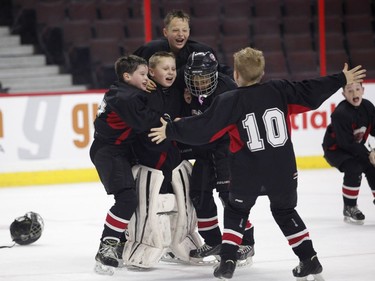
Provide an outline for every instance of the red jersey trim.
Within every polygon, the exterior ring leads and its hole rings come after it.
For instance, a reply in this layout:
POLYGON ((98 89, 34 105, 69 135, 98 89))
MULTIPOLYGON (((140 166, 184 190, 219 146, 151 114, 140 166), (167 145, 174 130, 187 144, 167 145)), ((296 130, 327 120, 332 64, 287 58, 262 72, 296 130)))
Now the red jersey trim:
POLYGON ((164 164, 167 157, 167 153, 166 152, 162 152, 157 163, 155 167, 155 169, 159 169, 160 170, 163 165, 164 164))

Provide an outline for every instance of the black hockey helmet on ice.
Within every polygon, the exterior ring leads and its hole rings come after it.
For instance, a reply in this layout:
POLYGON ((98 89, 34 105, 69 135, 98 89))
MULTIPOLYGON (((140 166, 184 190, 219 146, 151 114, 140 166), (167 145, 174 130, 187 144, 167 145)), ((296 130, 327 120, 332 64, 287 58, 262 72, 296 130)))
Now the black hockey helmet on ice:
POLYGON ((185 83, 188 89, 191 94, 198 97, 202 97, 206 98, 214 92, 217 86, 218 82, 218 63, 214 55, 210 52, 193 52, 188 58, 187 63, 185 67, 184 73, 184 77, 185 83))
POLYGON ((16 218, 10 226, 10 231, 12 240, 16 243, 20 245, 27 245, 33 243, 38 240, 41 236, 44 228, 44 222, 41 216, 34 212, 28 212, 23 216, 16 218))

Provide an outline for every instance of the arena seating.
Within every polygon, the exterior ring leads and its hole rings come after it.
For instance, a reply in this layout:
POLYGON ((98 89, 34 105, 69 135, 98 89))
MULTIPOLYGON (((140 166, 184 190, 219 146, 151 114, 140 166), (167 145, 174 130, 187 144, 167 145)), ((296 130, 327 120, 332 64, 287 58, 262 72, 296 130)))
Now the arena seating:
MULTIPOLYGON (((223 63, 232 65, 232 53, 246 46, 256 47, 264 51, 267 62, 266 78, 280 78, 297 79, 320 75, 319 58, 318 13, 318 0, 302 1, 298 0, 152 0, 153 38, 162 37, 163 18, 170 9, 182 9, 191 15, 191 39, 204 42, 214 48, 223 63)), ((45 54, 49 64, 54 63, 73 74, 74 81, 84 82, 92 87, 102 87, 108 84, 103 74, 102 63, 104 69, 110 68, 117 56, 130 53, 144 42, 143 12, 142 1, 130 0, 126 1, 118 0, 13 0, 14 23, 11 29, 16 35, 27 27, 26 12, 29 18, 34 19, 35 39, 36 49, 45 54), (107 58, 100 57, 103 49, 106 44, 107 58), (110 47, 111 41, 115 45, 110 47)), ((368 77, 374 79, 375 75, 375 8, 374 0, 327 0, 325 5, 326 27, 326 57, 328 73, 337 72, 345 61, 351 64, 362 64, 368 71, 368 77)), ((29 24, 28 32, 23 32, 22 38, 27 34, 32 34, 29 29, 34 25, 29 24)))

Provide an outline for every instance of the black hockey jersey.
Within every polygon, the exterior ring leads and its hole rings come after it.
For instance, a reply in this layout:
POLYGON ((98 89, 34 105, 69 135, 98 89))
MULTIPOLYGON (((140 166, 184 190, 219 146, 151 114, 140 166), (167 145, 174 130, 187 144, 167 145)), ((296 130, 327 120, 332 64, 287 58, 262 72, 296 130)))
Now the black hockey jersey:
POLYGON ((295 113, 317 108, 328 98, 347 82, 343 73, 299 82, 291 82, 284 80, 271 80, 267 82, 246 87, 242 87, 218 96, 207 111, 200 116, 183 118, 182 120, 168 124, 166 132, 168 139, 174 139, 181 142, 198 145, 214 141, 228 131, 230 138, 230 149, 233 154, 231 169, 232 177, 232 193, 259 193, 261 189, 270 192, 286 192, 279 187, 294 185, 293 180, 296 176, 296 164, 293 146, 291 141, 289 115, 295 113), (271 169, 272 177, 268 176, 271 169))
MULTIPOLYGON (((196 52, 209 52, 213 53, 217 57, 214 50, 210 47, 206 45, 189 39, 184 47, 176 55, 175 53, 176 59, 176 68, 179 69, 185 65, 191 53, 196 52)), ((161 51, 172 52, 169 45, 167 38, 161 38, 153 40, 138 48, 134 53, 136 55, 144 58, 148 61, 151 56, 156 52, 161 51)), ((224 64, 219 64, 218 68, 219 72, 232 76, 234 71, 228 66, 222 65, 224 64)))
MULTIPOLYGON (((139 163, 146 166, 161 170, 165 168, 171 170, 177 166, 181 161, 179 150, 175 142, 168 141, 158 144, 153 143, 148 137, 148 132, 144 132, 137 135, 137 141, 134 146, 135 152, 137 156, 139 163)), ((161 117, 165 112, 170 116, 172 120, 181 116, 183 104, 183 97, 181 93, 181 90, 173 86, 167 89, 163 89, 160 85, 157 85, 157 89, 151 93, 147 95, 147 103, 152 110, 159 112, 161 117)), ((161 124, 159 118, 153 126, 158 126, 161 124)))
MULTIPOLYGON (((206 98, 201 99, 193 95, 190 105, 188 107, 188 112, 187 116, 192 116, 199 115, 206 111, 211 104, 215 97, 223 93, 237 88, 236 83, 228 76, 218 72, 218 81, 217 86, 215 90, 211 95, 206 98)), ((199 157, 202 158, 206 158, 209 156, 207 153, 211 154, 213 150, 217 149, 217 142, 199 146, 193 147, 194 152, 187 153, 182 157, 189 158, 195 158, 199 157)), ((187 151, 187 147, 183 146, 182 147, 187 151)), ((221 139, 220 142, 227 141, 222 139, 221 139)), ((223 145, 218 145, 223 149, 223 145)), ((218 153, 222 154, 227 155, 227 153, 218 153)))
POLYGON ((94 134, 94 138, 105 144, 116 145, 124 145, 133 143, 136 138, 136 134, 147 130, 156 124, 159 124, 161 114, 158 112, 148 107, 147 93, 137 88, 122 82, 117 82, 110 86, 109 90, 106 92, 97 112, 97 116, 94 122, 94 126, 95 130, 94 134))
MULTIPOLYGON (((217 191, 219 192, 227 189, 228 183, 230 179, 230 171, 229 167, 230 163, 229 152, 229 137, 227 133, 224 136, 211 143, 199 146, 192 146, 191 157, 196 159, 198 158, 206 160, 209 166, 211 166, 214 172, 217 191), (223 184, 216 184, 220 182, 223 184)), ((217 96, 226 92, 237 88, 237 84, 230 77, 219 72, 218 75, 217 87, 213 93, 207 97, 201 99, 195 96, 192 96, 192 100, 189 106, 190 112, 189 116, 199 115, 207 110, 217 96)), ((181 154, 185 157, 185 154, 181 154)))
POLYGON ((331 124, 327 127, 322 146, 325 153, 330 153, 329 162, 338 167, 341 163, 350 158, 357 157, 367 162, 369 150, 364 145, 369 135, 375 135, 375 107, 369 100, 363 99, 359 107, 355 107, 345 100, 340 102, 331 115, 331 124))

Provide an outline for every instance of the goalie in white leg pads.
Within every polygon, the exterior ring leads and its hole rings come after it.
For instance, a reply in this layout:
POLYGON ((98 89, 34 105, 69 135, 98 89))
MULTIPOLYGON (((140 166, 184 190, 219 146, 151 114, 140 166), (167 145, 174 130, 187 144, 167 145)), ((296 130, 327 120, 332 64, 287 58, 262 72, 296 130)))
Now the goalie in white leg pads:
POLYGON ((170 223, 169 214, 175 209, 175 198, 173 194, 159 194, 160 188, 164 178, 162 171, 139 165, 133 167, 133 171, 136 181, 137 192, 139 203, 135 213, 131 219, 128 228, 128 239, 125 245, 123 256, 124 264, 144 268, 149 268, 158 263, 165 250, 171 243, 170 223))
POLYGON ((192 168, 191 163, 185 160, 181 164, 173 170, 172 177, 172 186, 176 197, 177 205, 177 213, 171 217, 172 234, 172 241, 170 248, 174 255, 181 260, 190 264, 190 259, 189 254, 191 250, 196 249, 202 245, 201 240, 197 231, 197 219, 194 207, 190 199, 189 193, 190 191, 190 179, 192 168))
POLYGON ((172 251, 176 257, 183 261, 189 261, 189 251, 200 245, 199 236, 194 231, 196 227, 196 218, 194 210, 188 196, 189 188, 189 180, 191 168, 191 163, 183 161, 174 171, 173 189, 176 194, 159 194, 160 188, 164 178, 162 172, 158 170, 143 166, 137 166, 133 167, 133 172, 135 176, 137 185, 137 192, 139 200, 139 205, 128 226, 128 237, 123 254, 123 258, 126 265, 142 268, 150 268, 156 265, 167 250, 172 251))

